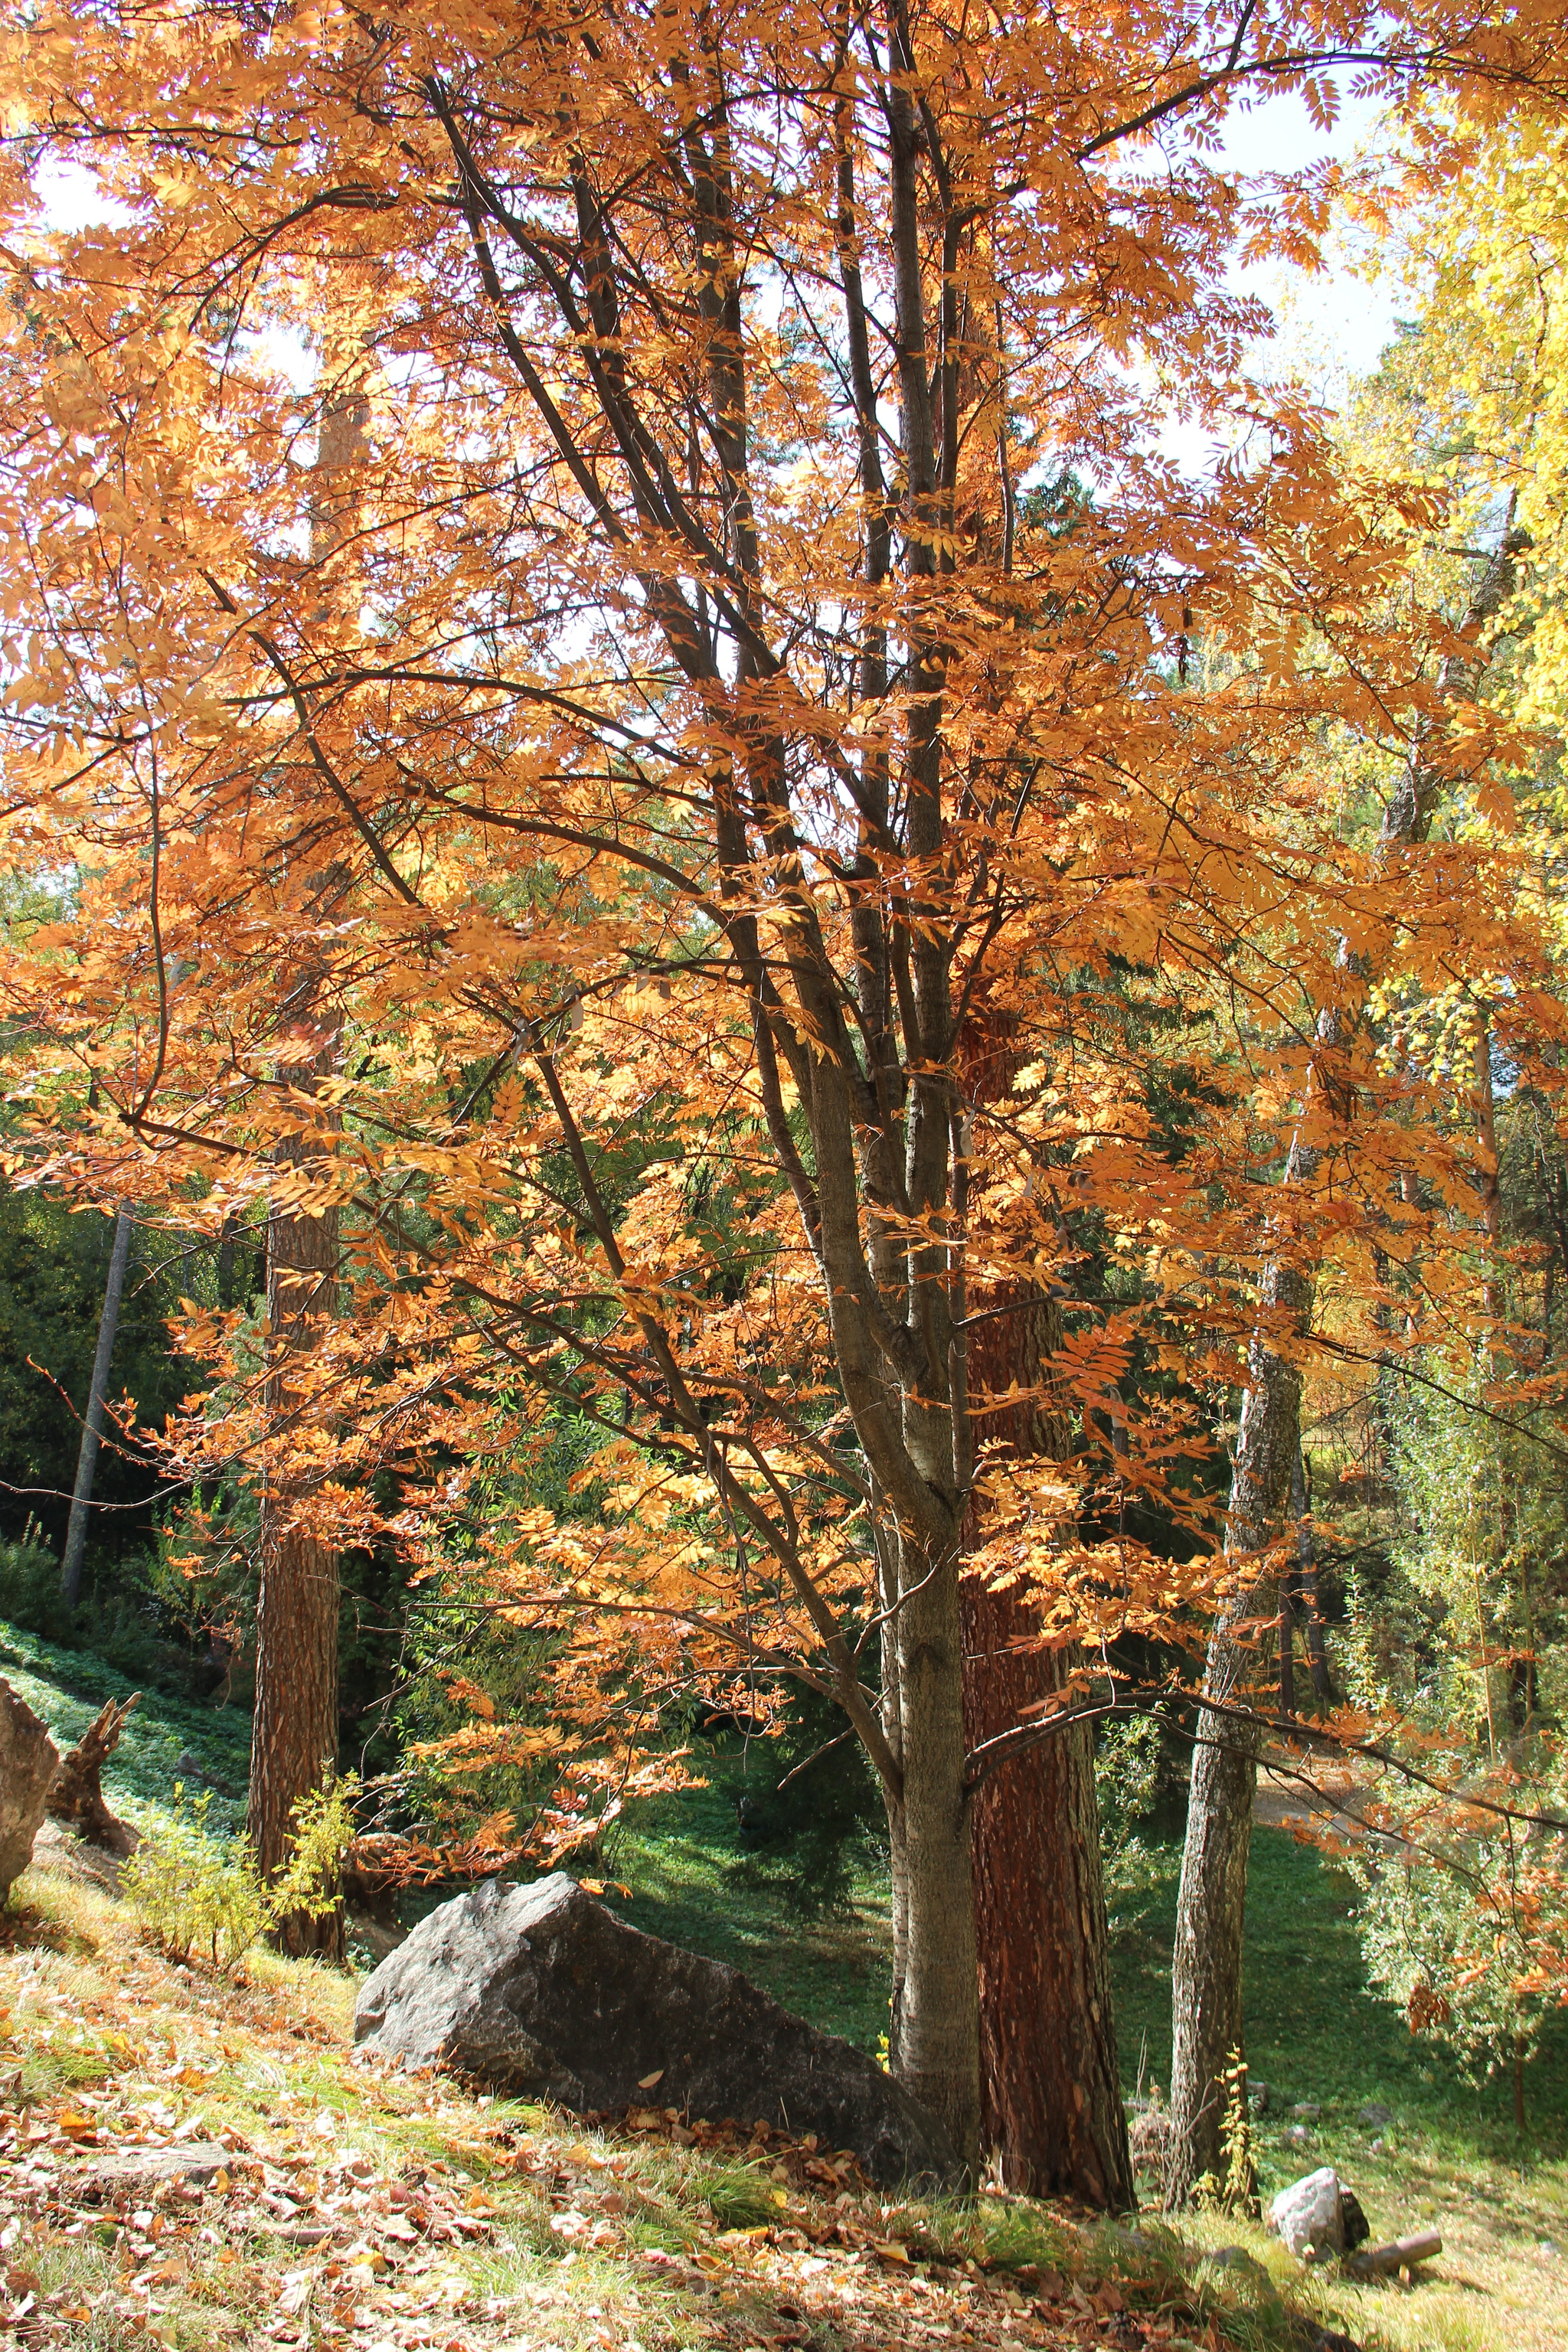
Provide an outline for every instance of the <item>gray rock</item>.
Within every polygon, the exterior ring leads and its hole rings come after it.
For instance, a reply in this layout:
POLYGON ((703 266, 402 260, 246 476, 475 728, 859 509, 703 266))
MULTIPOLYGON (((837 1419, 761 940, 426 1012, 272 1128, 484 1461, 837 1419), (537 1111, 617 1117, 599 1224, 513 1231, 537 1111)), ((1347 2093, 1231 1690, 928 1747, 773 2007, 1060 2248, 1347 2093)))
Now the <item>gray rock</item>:
POLYGON ((1323 2167, 1291 2184, 1276 2195, 1269 2210, 1269 2225, 1297 2259, 1325 2252, 1342 2253, 1346 2245, 1340 2179, 1331 2167, 1323 2167))
POLYGON ((1200 2268, 1234 2273, 1254 2284, 1272 2284, 1268 2269, 1246 2248, 1234 2244, 1221 2247, 1205 2253, 1200 2268))
POLYGON ((1305 2147, 1310 2145, 1312 2137, 1311 2130, 1305 2124, 1296 2123, 1286 2127, 1283 2137, 1288 2145, 1298 2147, 1305 2147))
POLYGON ((605 2113, 645 2105, 716 2119, 758 2120, 856 2152, 876 2181, 955 2182, 960 2167, 941 2126, 866 2055, 790 2014, 732 1968, 643 1934, 612 1914, 563 1873, 510 1888, 493 1879, 432 1911, 364 1982, 356 2003, 355 2039, 413 2067, 441 2066, 508 2093, 547 2097, 577 2113, 605 2113))
POLYGON ((1271 2093, 1270 2086, 1267 2082, 1248 2080, 1248 2101, 1250 2111, 1255 2115, 1266 2114, 1269 2110, 1271 2093))
POLYGON ((46 1727, 4 1679, 0 1679, 0 1903, 4 1902, 14 1882, 30 1862, 34 1840, 45 1815, 47 1790, 60 1759, 46 1727))
POLYGON ((1379 2101, 1369 2101, 1361 2107, 1358 2113, 1358 2121, 1364 2127, 1371 2130, 1376 2130, 1394 2122, 1393 2110, 1386 2105, 1379 2101))
POLYGON ((1293 2105, 1290 2111, 1293 2117, 1298 2121, 1310 2124, 1315 2123, 1321 2118, 1321 2105, 1310 2102, 1301 2102, 1293 2105))
POLYGON ((194 2140, 188 2144, 160 2147, 123 2147, 90 2165, 80 2179, 85 2194, 105 2199, 153 2189, 164 2183, 184 2180, 199 2186, 208 2185, 220 2171, 233 2169, 235 2159, 217 2143, 194 2140))

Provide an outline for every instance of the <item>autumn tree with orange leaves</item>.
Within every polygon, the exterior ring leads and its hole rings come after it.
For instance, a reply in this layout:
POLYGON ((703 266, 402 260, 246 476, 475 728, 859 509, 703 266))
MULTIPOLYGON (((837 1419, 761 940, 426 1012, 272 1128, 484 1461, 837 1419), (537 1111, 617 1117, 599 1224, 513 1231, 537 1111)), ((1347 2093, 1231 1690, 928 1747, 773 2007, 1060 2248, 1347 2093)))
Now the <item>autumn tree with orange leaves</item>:
MULTIPOLYGON (((1180 1568, 1130 1531, 1130 1502, 1199 1518, 1214 1412, 1239 1374, 1271 1238, 1271 1160, 1356 942, 1431 961, 1507 909, 1506 860, 1458 857, 1414 896, 1340 824, 1331 743, 1393 771, 1433 704, 1419 614, 1384 596, 1433 499, 1337 467, 1314 415, 1247 383, 1239 358, 1255 317, 1224 276, 1240 243, 1306 252, 1322 220, 1321 177, 1244 194, 1208 144, 1228 107, 1352 64, 1392 97, 1437 79, 1482 109, 1556 74, 1554 11, 1520 7, 986 8, 937 5, 442 11, 33 9, 7 13, 6 847, 72 886, 60 922, 13 940, 5 976, 23 1178, 154 1213, 215 1246, 235 1222, 324 1236, 251 1361, 238 1318, 189 1319, 216 1378, 170 1442, 186 1471, 241 1462, 272 1501, 262 1592, 277 1561, 394 1535, 420 1560, 466 1528, 502 1621, 548 1637, 554 1803, 536 1849, 565 1851, 619 1794, 672 1771, 658 1711, 672 1692, 806 1682, 841 1707, 884 1792, 895 1889, 892 2063, 972 2173, 982 2157, 982 2042, 969 1827, 977 1795, 1103 1706, 1112 1642, 1175 1629, 1226 1563, 1180 1568), (465 1520, 474 1465, 531 1444, 559 1406, 598 1423, 602 1519, 465 1520), (42 163, 85 164, 110 209, 101 226, 52 234, 35 194, 42 163), (1174 404, 1234 447, 1202 484, 1152 452, 1174 404), (353 414, 353 489, 316 530, 334 419, 353 414), (963 1582, 1006 1631, 964 1654, 963 1582)), ((985 2049, 990 2070, 1040 2065, 1078 2128, 1002 2151, 1019 2183, 1131 2198, 1082 1769, 1070 1817, 1085 1900, 1052 1914, 1049 1873, 983 1910, 986 1934, 1079 1948, 985 2049)), ((1405 1098, 1357 1033, 1356 1120, 1290 1202, 1303 1252, 1351 1250, 1387 1189, 1405 1098)), ((990 2084, 989 2126, 1026 2143, 1047 2126, 990 2084)))

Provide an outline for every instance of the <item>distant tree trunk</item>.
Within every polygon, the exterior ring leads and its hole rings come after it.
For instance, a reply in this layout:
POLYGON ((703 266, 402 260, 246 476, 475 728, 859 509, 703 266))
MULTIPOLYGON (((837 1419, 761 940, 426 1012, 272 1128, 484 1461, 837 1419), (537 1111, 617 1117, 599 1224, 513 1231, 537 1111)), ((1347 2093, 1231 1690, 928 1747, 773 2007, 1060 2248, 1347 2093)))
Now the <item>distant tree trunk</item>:
POLYGON ((1328 1663, 1323 1621, 1321 1608, 1314 1546, 1310 1517, 1311 1498, 1303 1450, 1299 1443, 1291 1479, 1291 1512, 1297 1527, 1298 1549, 1297 1589, 1300 1596, 1305 1645, 1315 1696, 1324 1706, 1333 1704, 1334 1693, 1328 1663))
MULTIPOLYGON (((1205 2175, 1224 2179, 1228 2166, 1222 2140, 1228 2068, 1245 2057, 1242 1948, 1256 1767, 1262 1735, 1257 1723, 1201 1708, 1192 1767, 1174 1946, 1170 2151, 1166 2173, 1166 2203, 1184 2205, 1205 2175)), ((1259 1337, 1249 1350, 1249 1379, 1236 1448, 1226 1549, 1237 1555, 1255 1555, 1280 1537, 1299 1439, 1300 1376, 1296 1366, 1267 1347, 1259 1337)), ((1264 1665, 1258 1633, 1265 1628, 1270 1596, 1266 1581, 1244 1571, 1242 1581, 1217 1614, 1208 1648, 1204 1695, 1217 1705, 1245 1710, 1255 1698, 1264 1665)), ((1301 1319, 1310 1306, 1310 1284, 1276 1261, 1264 1278, 1263 1307, 1301 1319)))
POLYGON ((128 1202, 119 1204, 86 1412, 84 1416, 77 1473, 61 1567, 61 1592, 73 1610, 79 1601, 96 1465, 106 1413, 109 1381, 133 1224, 132 1205, 128 1202))

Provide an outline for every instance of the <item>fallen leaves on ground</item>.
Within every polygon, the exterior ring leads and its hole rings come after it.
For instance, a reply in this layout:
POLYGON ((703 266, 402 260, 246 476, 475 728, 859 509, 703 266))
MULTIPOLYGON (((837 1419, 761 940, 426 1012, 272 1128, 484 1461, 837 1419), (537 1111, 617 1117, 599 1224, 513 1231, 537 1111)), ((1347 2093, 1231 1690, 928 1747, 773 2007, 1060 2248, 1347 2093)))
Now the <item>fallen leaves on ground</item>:
POLYGON ((887 2200, 850 2154, 733 2119, 694 2118, 649 2106, 616 2118, 574 2118, 482 2098, 351 2053, 348 1988, 315 1971, 269 1961, 270 1986, 237 1987, 163 1963, 84 1917, 79 1898, 73 1914, 89 1948, 79 1954, 28 1948, 25 1920, 7 1921, 10 1948, 0 1952, 0 2326, 29 2348, 58 2345, 327 2347, 327 2352, 522 2352, 559 2346, 626 2352, 704 2344, 746 2352, 930 2344, 1007 2352, 1014 2347, 1219 2346, 1213 2320, 1201 2321, 1166 2251, 1125 2231, 1110 2256, 1082 2215, 1016 2204, 1055 2250, 1050 2263, 994 2260, 983 2213, 887 2200))

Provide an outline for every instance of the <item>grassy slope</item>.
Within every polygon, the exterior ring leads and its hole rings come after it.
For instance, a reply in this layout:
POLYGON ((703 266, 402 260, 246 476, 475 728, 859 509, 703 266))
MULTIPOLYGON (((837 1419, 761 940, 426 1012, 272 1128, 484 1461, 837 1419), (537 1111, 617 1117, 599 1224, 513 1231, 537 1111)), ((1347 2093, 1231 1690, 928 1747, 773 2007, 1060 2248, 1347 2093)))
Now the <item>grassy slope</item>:
MULTIPOLYGON (((1549 2347, 1568 2338, 1568 2019, 1552 2034, 1531 2078, 1531 2139, 1520 2162, 1506 2084, 1469 2084, 1439 2050, 1413 2042, 1398 2015, 1366 1991, 1346 1880, 1312 1851, 1271 1830, 1255 1838, 1247 1957, 1249 2060, 1274 2095, 1258 2137, 1265 2190, 1320 2162, 1334 2161, 1361 2191, 1376 2231, 1394 2234, 1437 2218, 1456 2257, 1444 2260, 1445 2283, 1408 2296, 1342 2291, 1335 2301, 1356 2334, 1414 2347, 1549 2347), (1303 2100, 1323 2109, 1306 2149, 1286 2144, 1289 2105, 1303 2100), (1379 2156, 1355 2114, 1371 2098, 1394 2110, 1379 2156)), ((737 1964, 790 2007, 871 2051, 887 2027, 887 1889, 869 1848, 853 1859, 844 1908, 803 1917, 788 1845, 742 1852, 732 1804, 739 1768, 718 1758, 706 1789, 636 1811, 605 1864, 632 1891, 621 1908, 633 1924, 737 1964)), ((1119 2027, 1129 2086, 1140 2068, 1168 2084, 1170 1952, 1178 1852, 1158 1849, 1150 1885, 1118 1906, 1114 1955, 1119 2027)), ((237 1713, 190 1706, 153 1695, 133 1717, 106 1783, 111 1801, 143 1817, 167 1803, 179 1753, 193 1752, 216 1778, 243 1784, 247 1723, 237 1713)), ((105 1696, 125 1695, 124 1680, 80 1654, 59 1652, 0 1624, 0 1670, 63 1738, 74 1738, 105 1696)), ((1230 2221, 1199 2225, 1199 2236, 1263 2242, 1230 2221)))
MULTIPOLYGON (((199 1706, 157 1692, 146 1692, 128 1722, 102 1780, 110 1804, 133 1821, 168 1810, 180 1772, 178 1759, 186 1752, 198 1759, 205 1772, 235 1794, 213 1794, 209 1816, 214 1829, 238 1830, 243 1817, 250 1735, 249 1718, 237 1709, 199 1706)), ((61 1752, 77 1740, 107 1699, 124 1700, 135 1685, 89 1653, 60 1649, 0 1619, 0 1674, 47 1725, 61 1752)))
POLYGON ((720 1758, 709 1769, 709 1787, 638 1808, 607 1856, 607 1866, 633 1893, 616 1906, 633 1926, 732 1963, 789 2008, 873 2054, 888 2029, 890 1987, 889 1895, 884 1867, 868 1843, 851 1857, 843 1906, 826 1910, 801 1907, 798 1869, 789 1845, 742 1851, 731 1800, 741 1778, 735 1764, 720 1758))
MULTIPOLYGON (((1269 2084, 1270 2106, 1258 2126, 1258 2164, 1265 2194, 1318 2165, 1331 2162, 1357 2190, 1380 2239, 1438 2224, 1446 2254, 1411 2295, 1392 2288, 1346 2292, 1338 2299, 1347 2327, 1359 2336, 1376 2327, 1402 2346, 1487 2347, 1487 2352, 1551 2352, 1568 2338, 1568 2016, 1555 2021, 1527 2083, 1532 2128, 1522 2149, 1513 2130, 1510 2084, 1469 2082, 1443 2050, 1413 2038, 1397 2011, 1368 1991, 1352 1909, 1354 1889, 1341 1871, 1280 1830, 1259 1830, 1253 1838, 1245 1959, 1248 2063, 1253 2077, 1269 2084), (1287 2142, 1295 2103, 1321 2107, 1305 2147, 1287 2142), (1359 2125, 1358 2110, 1374 2099, 1393 2109, 1394 2122, 1380 2131, 1359 2125)), ((1169 2084, 1171 1958, 1179 1848, 1157 1850, 1154 1881, 1141 1896, 1119 1904, 1114 1954, 1118 2024, 1127 2081, 1134 2080, 1142 2058, 1161 2086, 1169 2084)), ((1259 2248, 1261 2239, 1228 2221, 1211 2225, 1259 2248)))

